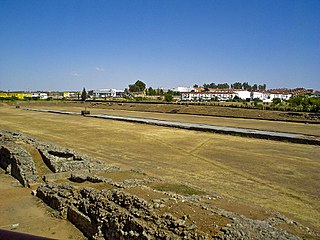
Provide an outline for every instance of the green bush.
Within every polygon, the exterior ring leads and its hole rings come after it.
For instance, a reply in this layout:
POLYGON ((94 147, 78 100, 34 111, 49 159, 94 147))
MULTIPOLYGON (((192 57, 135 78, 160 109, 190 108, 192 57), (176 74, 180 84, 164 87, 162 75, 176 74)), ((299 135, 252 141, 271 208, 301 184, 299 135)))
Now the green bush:
POLYGON ((174 99, 173 98, 172 94, 168 93, 167 92, 164 96, 165 101, 170 102, 174 99))

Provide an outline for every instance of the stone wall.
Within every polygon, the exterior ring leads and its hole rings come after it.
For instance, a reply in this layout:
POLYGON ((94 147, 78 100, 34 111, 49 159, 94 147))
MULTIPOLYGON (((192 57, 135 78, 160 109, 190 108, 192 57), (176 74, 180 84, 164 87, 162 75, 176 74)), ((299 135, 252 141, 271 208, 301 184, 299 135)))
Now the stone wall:
POLYGON ((43 159, 46 164, 50 169, 52 171, 55 173, 62 172, 66 172, 76 170, 86 169, 91 166, 90 165, 90 160, 78 155, 73 151, 66 148, 62 148, 54 146, 46 145, 48 146, 38 146, 38 149, 43 159))
POLYGON ((28 186, 39 181, 39 177, 32 157, 28 152, 16 144, 0 142, 0 165, 7 173, 11 175, 15 178, 24 186, 28 186))
MULTIPOLYGON (((85 187, 79 190, 68 184, 59 184, 51 182, 39 186, 37 190, 37 196, 58 212, 63 217, 70 221, 90 239, 140 239, 144 240, 155 239, 260 239, 287 239, 298 240, 300 238, 274 227, 277 224, 283 222, 290 222, 290 220, 281 216, 263 220, 255 220, 249 219, 241 215, 214 207, 197 202, 191 203, 213 213, 232 219, 231 223, 221 228, 220 232, 213 236, 207 234, 198 230, 197 225, 193 222, 187 222, 185 217, 178 218, 167 212, 160 214, 153 205, 145 200, 130 194, 121 189, 99 190, 93 188, 85 187)), ((177 196, 176 200, 180 199, 182 202, 189 201, 187 197, 177 196)))
POLYGON ((92 239, 183 239, 206 239, 206 236, 197 233, 193 227, 187 225, 179 219, 177 219, 170 214, 159 215, 153 209, 153 205, 144 200, 117 189, 101 191, 91 188, 84 188, 79 191, 67 184, 46 183, 37 189, 37 196, 79 228, 86 236, 92 239))
MULTIPOLYGON (((90 158, 71 149, 58 146, 57 145, 41 141, 35 139, 19 133, 7 131, 0 131, 0 146, 10 146, 2 150, 2 159, 0 162, 0 166, 5 169, 13 164, 23 162, 27 162, 27 164, 18 165, 20 170, 21 166, 26 171, 30 171, 36 173, 33 160, 29 153, 17 144, 17 142, 21 142, 32 145, 41 155, 43 161, 53 173, 70 173, 74 171, 101 172, 107 172, 119 170, 119 167, 108 166, 97 160, 90 158), (20 161, 11 161, 15 159, 20 161)), ((15 167, 13 171, 17 171, 15 167)))

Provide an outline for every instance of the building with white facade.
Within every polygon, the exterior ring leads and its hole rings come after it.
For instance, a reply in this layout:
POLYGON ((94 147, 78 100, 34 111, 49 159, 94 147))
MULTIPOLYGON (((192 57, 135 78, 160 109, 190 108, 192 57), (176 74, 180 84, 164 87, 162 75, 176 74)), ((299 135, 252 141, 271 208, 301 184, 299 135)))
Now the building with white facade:
POLYGON ((46 93, 32 93, 31 97, 34 98, 38 98, 42 100, 44 100, 48 99, 48 94, 46 93))
POLYGON ((193 92, 194 91, 194 87, 175 87, 177 88, 173 88, 172 91, 175 92, 193 92))
POLYGON ((259 99, 264 102, 271 102, 275 98, 279 98, 282 100, 287 100, 293 95, 289 93, 284 91, 283 92, 279 91, 264 91, 260 92, 258 91, 236 90, 228 89, 230 90, 219 90, 215 89, 210 91, 202 92, 198 92, 194 91, 190 92, 182 92, 181 95, 181 100, 184 101, 207 101, 214 100, 223 101, 232 99, 237 96, 239 98, 243 100, 248 100, 259 99))
POLYGON ((274 100, 272 99, 278 98, 282 100, 289 100, 292 95, 293 94, 286 92, 276 91, 268 90, 270 91, 258 92, 253 92, 251 93, 252 95, 251 99, 253 99, 257 98, 263 101, 264 102, 270 103, 274 100))
POLYGON ((110 98, 110 97, 114 98, 118 97, 122 97, 124 96, 124 92, 123 90, 109 89, 96 89, 98 90, 93 90, 88 92, 91 97, 98 98, 110 98))
POLYGON ((186 101, 209 101, 213 99, 216 99, 220 101, 224 101, 229 99, 233 99, 236 95, 237 97, 237 93, 232 91, 218 91, 212 92, 209 91, 205 92, 182 92, 181 95, 181 100, 186 101))
POLYGON ((246 90, 235 90, 234 92, 236 93, 239 98, 244 100, 249 99, 251 99, 252 95, 251 97, 251 92, 246 90))

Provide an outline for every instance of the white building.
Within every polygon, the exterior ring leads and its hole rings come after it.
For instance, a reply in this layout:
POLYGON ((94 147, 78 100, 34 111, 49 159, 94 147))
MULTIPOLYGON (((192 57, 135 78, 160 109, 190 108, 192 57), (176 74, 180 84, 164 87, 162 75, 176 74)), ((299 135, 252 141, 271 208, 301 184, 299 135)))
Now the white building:
MULTIPOLYGON (((185 89, 194 89, 190 91, 181 92, 181 100, 190 101, 209 101, 213 99, 217 99, 219 101, 223 101, 227 100, 232 99, 236 96, 243 100, 248 100, 259 99, 264 102, 272 102, 274 98, 278 98, 282 100, 289 100, 292 95, 291 91, 286 90, 282 90, 276 89, 277 90, 259 91, 238 90, 228 89, 211 89, 205 92, 199 88, 190 87, 185 89)), ((174 90, 184 90, 183 86, 179 88, 179 87, 174 90)))
POLYGON ((251 92, 251 99, 259 99, 263 101, 265 101, 269 99, 270 99, 270 94, 263 92, 251 92))
POLYGON ((42 100, 44 100, 48 99, 48 94, 46 93, 32 93, 32 98, 38 98, 42 100))
POLYGON ((112 97, 114 98, 118 97, 122 97, 124 96, 124 92, 123 90, 109 89, 96 89, 98 90, 93 90, 89 92, 89 95, 96 98, 108 98, 112 97))
POLYGON ((278 98, 280 98, 282 100, 289 100, 292 95, 293 94, 281 93, 271 93, 270 96, 271 99, 278 98))
POLYGON ((289 100, 292 95, 293 94, 283 93, 266 93, 267 97, 266 97, 263 99, 261 100, 264 102, 273 102, 271 101, 275 98, 279 98, 283 101, 285 100, 289 100))
POLYGON ((186 101, 209 101, 213 99, 217 99, 220 101, 224 101, 229 99, 233 99, 236 95, 237 97, 237 93, 230 91, 217 91, 213 92, 182 92, 181 95, 181 100, 186 101))
POLYGON ((282 100, 289 100, 292 95, 292 94, 284 92, 264 91, 266 92, 253 92, 251 93, 252 95, 251 99, 253 99, 257 98, 263 101, 263 102, 267 102, 271 103, 272 102, 274 98, 278 98, 282 100))
POLYGON ((251 99, 251 92, 246 90, 238 90, 234 91, 240 99, 246 100, 247 99, 251 99))
POLYGON ((190 92, 194 91, 194 87, 175 87, 177 88, 173 88, 172 91, 177 92, 190 92))

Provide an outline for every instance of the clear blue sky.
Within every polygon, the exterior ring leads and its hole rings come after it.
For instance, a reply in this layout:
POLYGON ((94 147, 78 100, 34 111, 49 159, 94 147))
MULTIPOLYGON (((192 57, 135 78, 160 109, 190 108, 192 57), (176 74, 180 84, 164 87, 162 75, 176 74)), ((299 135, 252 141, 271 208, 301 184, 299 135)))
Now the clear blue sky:
POLYGON ((124 88, 139 79, 153 87, 165 87, 186 86, 195 84, 233 82, 266 83, 268 88, 286 87, 291 88, 300 87, 320 89, 320 0, 269 0, 265 1, 257 0, 213 0, 209 1, 201 0, 128 0, 101 1, 43 0, 0 0, 0 90, 74 90, 102 88, 124 88))

